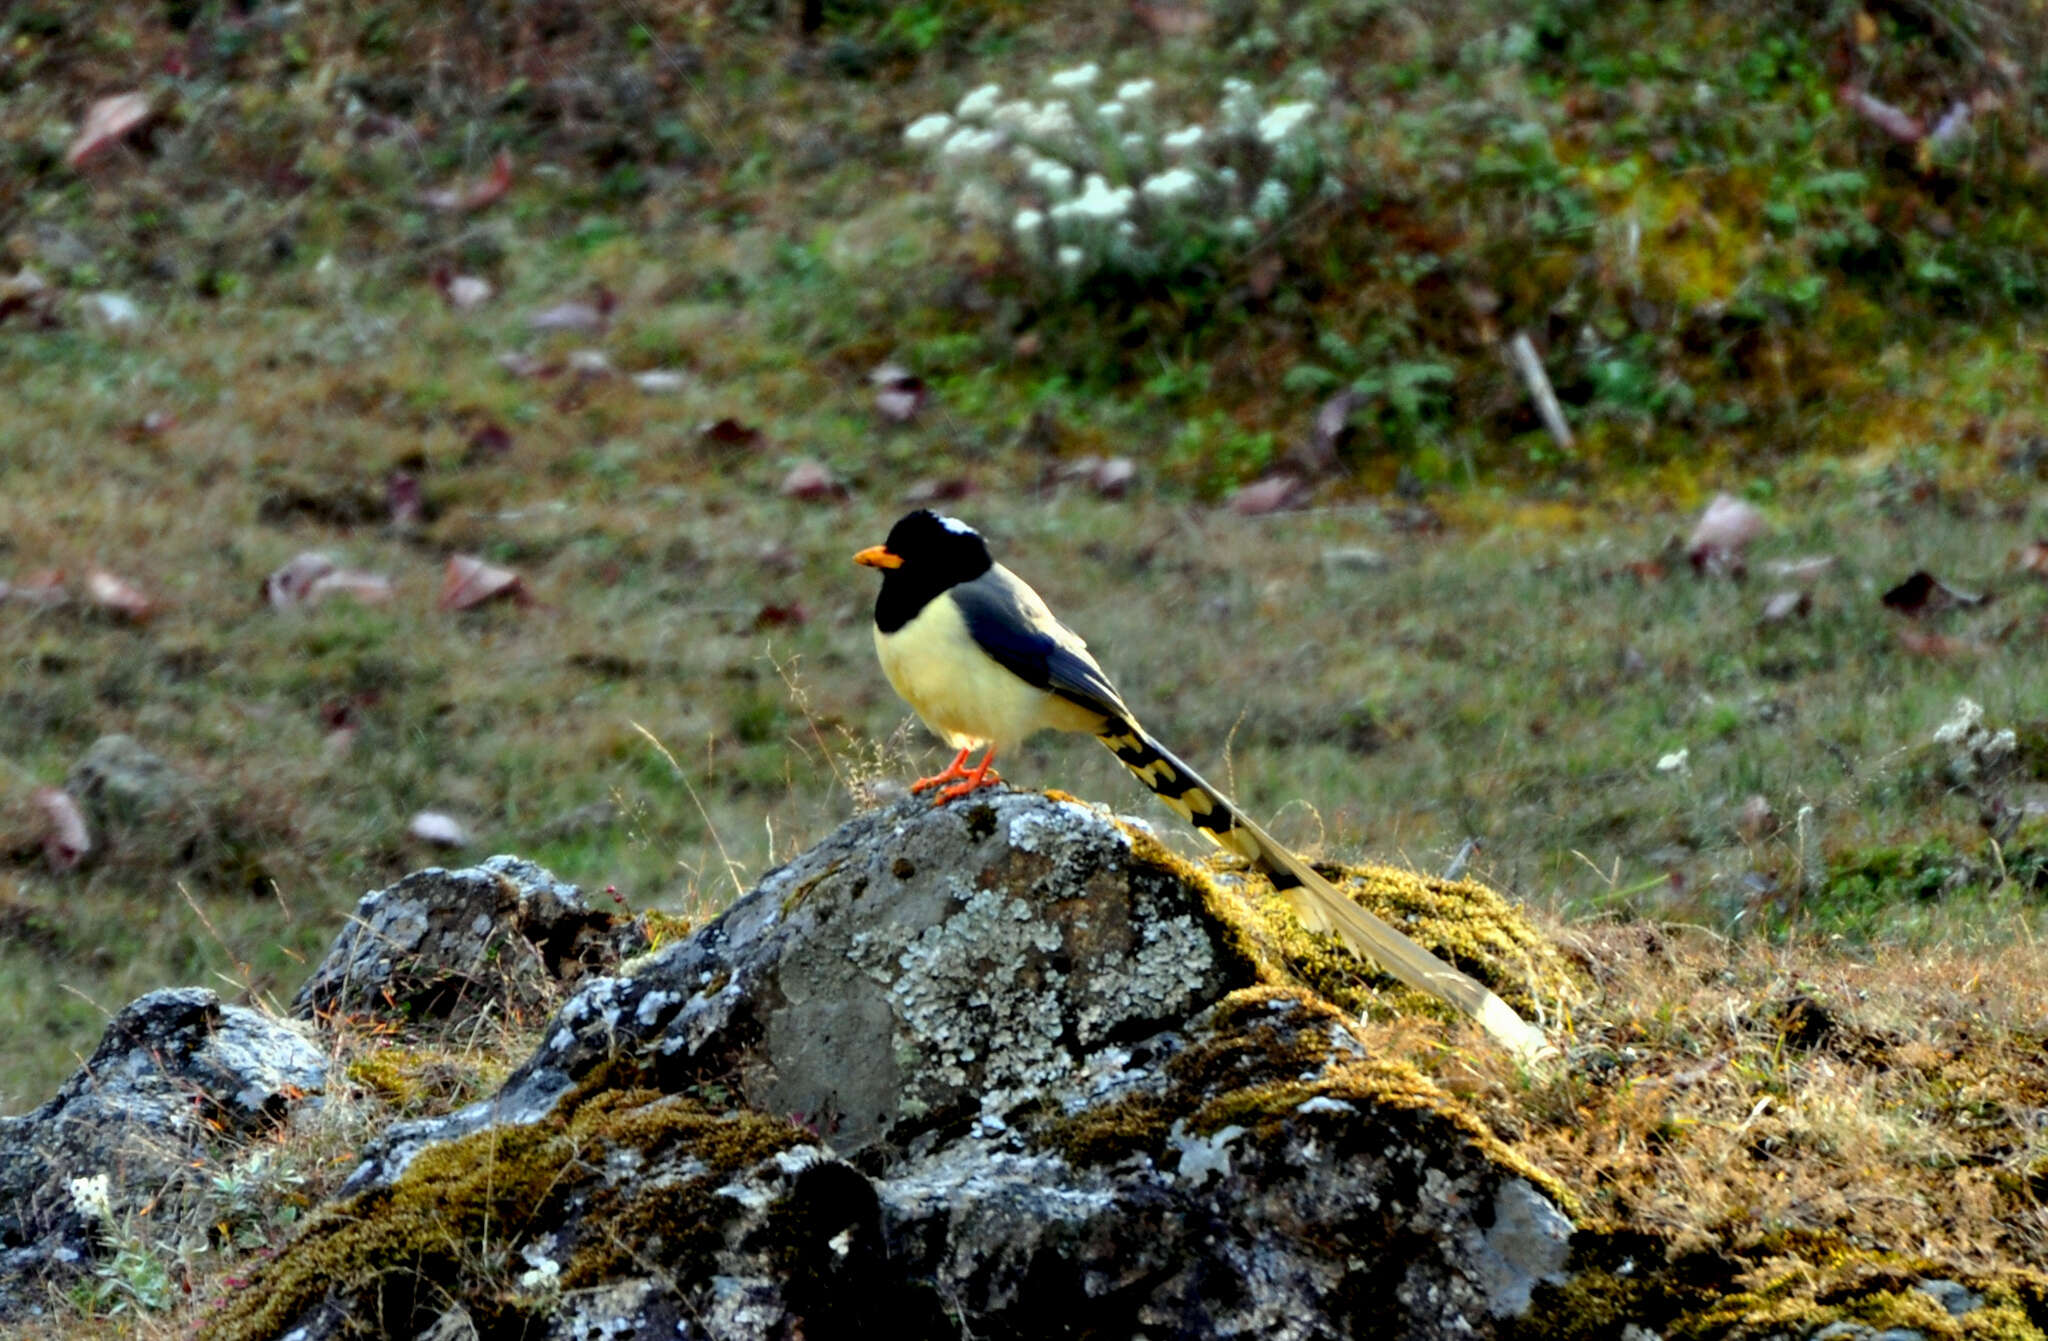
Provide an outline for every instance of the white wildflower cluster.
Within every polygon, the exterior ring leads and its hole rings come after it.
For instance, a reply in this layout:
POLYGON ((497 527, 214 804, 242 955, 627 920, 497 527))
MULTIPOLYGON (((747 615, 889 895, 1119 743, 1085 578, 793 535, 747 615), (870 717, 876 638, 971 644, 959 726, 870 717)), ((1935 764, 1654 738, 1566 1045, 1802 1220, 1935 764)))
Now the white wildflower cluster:
POLYGON ((113 1217, 111 1205, 111 1186, 109 1173, 101 1172, 92 1175, 68 1178, 67 1187, 76 1213, 87 1221, 102 1224, 111 1224, 113 1217))
POLYGON ((963 94, 951 110, 916 118, 903 132, 906 145, 928 156, 961 218, 1006 231, 1020 253, 1057 275, 1079 275, 1110 267, 1137 274, 1172 271, 1192 245, 1215 239, 1242 246, 1283 220, 1299 203, 1338 185, 1323 174, 1320 144, 1333 84, 1322 71, 1309 71, 1294 80, 1295 98, 1269 101, 1246 79, 1228 79, 1211 120, 1176 120, 1165 112, 1162 86, 1152 77, 1125 78, 1109 90, 1102 67, 1092 62, 1047 74, 1042 97, 1009 96, 1000 84, 986 83, 963 94))

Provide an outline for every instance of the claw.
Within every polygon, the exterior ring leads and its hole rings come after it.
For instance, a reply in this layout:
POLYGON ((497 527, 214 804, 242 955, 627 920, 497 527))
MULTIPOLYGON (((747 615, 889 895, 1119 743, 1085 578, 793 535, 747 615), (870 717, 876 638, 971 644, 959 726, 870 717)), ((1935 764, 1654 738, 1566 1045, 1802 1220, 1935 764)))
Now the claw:
MULTIPOLYGON (((979 789, 999 784, 1002 778, 991 769, 995 748, 991 745, 978 765, 973 770, 961 770, 954 775, 964 779, 943 789, 934 800, 934 806, 942 805, 979 789)), ((960 757, 955 760, 954 769, 959 769, 968 751, 963 751, 960 757)))
POLYGON ((964 764, 971 752, 971 748, 962 748, 945 771, 936 775, 918 779, 911 784, 910 789, 913 794, 918 794, 933 787, 969 776, 964 764))

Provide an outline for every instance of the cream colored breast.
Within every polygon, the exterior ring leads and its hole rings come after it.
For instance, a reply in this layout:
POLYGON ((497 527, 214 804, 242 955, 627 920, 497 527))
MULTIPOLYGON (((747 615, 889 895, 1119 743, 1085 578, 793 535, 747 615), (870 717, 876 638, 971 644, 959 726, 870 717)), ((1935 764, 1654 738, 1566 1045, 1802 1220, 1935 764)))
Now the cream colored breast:
POLYGON ((1051 695, 1030 685, 993 660, 975 644, 955 603, 943 596, 930 602, 917 616, 892 634, 874 630, 878 658, 890 683, 922 720, 956 749, 987 744, 1014 745, 1043 728, 1066 725, 1051 695))

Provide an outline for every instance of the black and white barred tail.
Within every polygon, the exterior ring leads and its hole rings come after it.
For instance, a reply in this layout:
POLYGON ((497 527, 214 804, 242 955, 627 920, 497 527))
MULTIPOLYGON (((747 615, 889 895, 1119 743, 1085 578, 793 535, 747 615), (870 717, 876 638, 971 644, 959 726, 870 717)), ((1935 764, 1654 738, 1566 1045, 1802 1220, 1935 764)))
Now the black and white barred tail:
POLYGON ((1523 1060, 1533 1063, 1555 1051, 1547 1038, 1480 982, 1449 965, 1336 888, 1134 722, 1112 720, 1097 736, 1153 793, 1212 840, 1253 863, 1285 894, 1296 912, 1311 929, 1341 937, 1356 953, 1368 958, 1411 987, 1435 995, 1461 1009, 1523 1060))

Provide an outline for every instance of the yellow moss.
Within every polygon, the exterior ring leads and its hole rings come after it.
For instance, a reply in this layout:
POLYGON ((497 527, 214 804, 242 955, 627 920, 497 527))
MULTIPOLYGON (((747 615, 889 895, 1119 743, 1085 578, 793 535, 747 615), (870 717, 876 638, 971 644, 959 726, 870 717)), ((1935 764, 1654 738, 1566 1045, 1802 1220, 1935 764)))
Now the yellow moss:
MULTIPOLYGON (((502 1311, 519 1243, 561 1227, 570 1194, 586 1188, 614 1151, 631 1150, 649 1158, 680 1145, 706 1168, 702 1176, 659 1189, 603 1189, 618 1204, 618 1225, 669 1236, 666 1262, 676 1263, 675 1247, 691 1238, 681 1213, 705 1223, 708 1191, 735 1171, 805 1139, 788 1124, 750 1113, 720 1114, 693 1100, 644 1089, 615 1089, 586 1079, 549 1117, 531 1125, 497 1126, 422 1150, 398 1181, 323 1210, 251 1287, 229 1301, 202 1333, 212 1341, 250 1341, 274 1335, 330 1291, 404 1332, 414 1305, 436 1309, 446 1298, 469 1299, 488 1311, 502 1311)), ((572 1283, 601 1279, 622 1252, 651 1245, 613 1237, 572 1260, 564 1278, 572 1283)))

